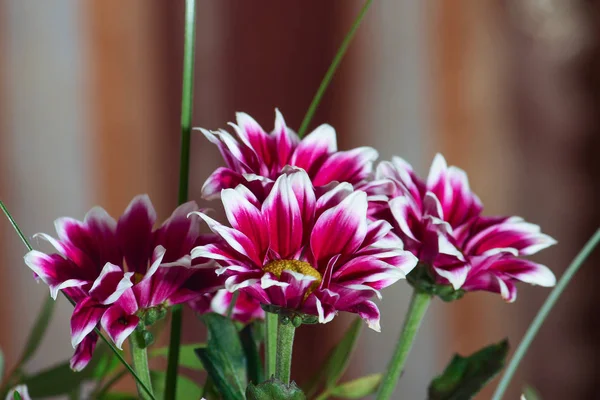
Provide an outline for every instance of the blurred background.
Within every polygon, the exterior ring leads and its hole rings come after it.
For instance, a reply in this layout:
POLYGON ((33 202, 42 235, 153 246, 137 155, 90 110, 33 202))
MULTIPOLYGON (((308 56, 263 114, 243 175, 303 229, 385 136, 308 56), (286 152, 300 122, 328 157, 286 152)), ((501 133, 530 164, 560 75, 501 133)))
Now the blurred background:
MULTIPOLYGON (((383 159, 400 154, 424 176, 436 151, 469 173, 472 188, 483 199, 487 214, 515 214, 540 225, 560 243, 537 257, 559 275, 600 222, 600 125, 598 120, 600 100, 600 4, 590 0, 375 0, 311 125, 328 122, 336 128, 341 150, 366 144, 378 148, 383 159)), ((163 220, 176 205, 183 28, 183 1, 53 0, 0 0, 0 194, 28 237, 39 231, 53 233, 53 220, 61 215, 80 218, 96 203, 118 216, 136 193, 149 193, 163 220)), ((289 126, 297 128, 332 58, 363 2, 354 0, 237 2, 198 0, 194 126, 224 129, 237 110, 250 113, 268 130, 272 129, 275 106, 281 110, 289 126)), ((531 348, 505 398, 516 399, 526 384, 536 387, 545 399, 599 399, 600 325, 597 307, 600 258, 597 253, 571 284, 531 348)), ((399 387, 404 399, 424 399, 428 382, 444 368, 454 352, 468 354, 508 336, 514 349, 549 290, 521 286, 517 302, 507 305, 496 295, 476 293, 449 305, 436 300, 427 317, 399 387)), ((35 283, 22 260, 24 248, 5 220, 0 221, 0 344, 9 365, 15 362, 37 312, 49 290, 35 283)), ((348 378, 383 370, 393 348, 410 295, 410 288, 404 282, 383 291, 382 334, 364 330, 348 378)), ((342 316, 329 325, 302 328, 298 335, 293 377, 301 382, 311 375, 350 320, 342 316)), ((61 299, 48 336, 29 369, 37 370, 70 357, 69 318, 72 307, 61 299)), ((210 172, 222 163, 216 150, 199 134, 193 134, 191 197, 200 201, 200 187, 210 172)), ((199 325, 191 313, 186 321, 184 341, 197 340, 199 325)), ((491 389, 478 398, 490 398, 491 389)))

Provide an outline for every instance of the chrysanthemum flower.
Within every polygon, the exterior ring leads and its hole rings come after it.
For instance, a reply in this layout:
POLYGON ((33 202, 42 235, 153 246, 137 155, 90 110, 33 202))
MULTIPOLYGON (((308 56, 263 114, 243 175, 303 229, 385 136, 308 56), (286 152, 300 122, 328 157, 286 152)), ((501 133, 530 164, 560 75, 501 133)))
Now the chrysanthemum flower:
POLYGON ((537 225, 529 223, 518 217, 482 217, 481 213, 483 208, 479 198, 470 190, 466 172, 453 166, 448 167, 444 158, 439 154, 434 158, 427 181, 422 181, 405 161, 397 157, 390 162, 383 162, 378 166, 375 183, 370 183, 372 199, 370 214, 374 217, 386 219, 394 225, 394 231, 404 242, 405 248, 417 256, 422 264, 428 266, 435 282, 443 285, 450 284, 456 290, 461 289, 465 291, 482 290, 500 293, 506 301, 514 301, 516 297, 515 280, 542 286, 553 286, 555 282, 554 274, 545 266, 517 257, 530 255, 555 243, 554 239, 542 233, 537 225))
POLYGON ((392 227, 385 221, 370 222, 367 216, 367 197, 365 192, 355 191, 349 183, 341 183, 317 199, 308 174, 303 170, 296 170, 278 178, 264 201, 260 202, 245 186, 240 185, 234 189, 223 189, 221 196, 230 227, 221 224, 201 212, 195 213, 205 220, 212 231, 224 240, 220 242, 197 247, 192 252, 192 256, 212 258, 222 265, 217 273, 226 277, 225 287, 232 292, 238 290, 246 293, 263 304, 272 305, 296 312, 317 316, 320 323, 330 322, 338 310, 357 313, 375 330, 379 330, 379 309, 370 299, 382 289, 402 278, 416 265, 416 258, 410 253, 397 248, 390 248, 384 238, 392 227))
POLYGON ((192 248, 203 242, 197 217, 187 218, 188 213, 199 210, 194 202, 183 204, 157 230, 153 229, 157 215, 147 195, 135 197, 117 222, 101 208, 97 207, 88 212, 83 221, 67 218, 59 218, 55 223, 58 239, 45 234, 36 235, 49 241, 59 253, 47 254, 34 250, 25 255, 25 261, 39 279, 48 284, 53 299, 61 289, 76 303, 71 320, 72 344, 76 349, 70 365, 74 370, 81 370, 90 360, 98 338, 93 328, 100 324, 119 348, 127 337, 135 330, 141 318, 143 323, 164 311, 167 306, 185 302, 206 292, 217 290, 222 284, 216 275, 214 263, 192 268, 192 260, 189 253, 192 248))
MULTIPOLYGON (((215 293, 211 293, 203 295, 189 302, 190 307, 199 314, 203 314, 209 312, 214 312, 222 315, 226 315, 231 303, 234 299, 234 294, 225 289, 221 289, 215 293)), ((258 301, 244 292, 238 292, 238 296, 233 307, 231 315, 231 319, 238 321, 245 324, 258 319, 264 319, 265 313, 258 301)))
POLYGON ((288 165, 304 169, 315 187, 327 185, 332 182, 348 182, 354 185, 368 178, 373 170, 373 163, 378 157, 377 151, 370 147, 361 147, 346 151, 338 151, 335 129, 326 124, 320 126, 301 140, 286 124, 280 112, 276 109, 275 130, 271 133, 266 133, 258 123, 245 113, 237 113, 237 124, 230 123, 241 142, 239 142, 225 130, 213 131, 201 130, 208 140, 217 145, 227 166, 219 168, 208 178, 202 189, 203 197, 210 199, 218 198, 223 188, 235 188, 239 183, 249 187, 262 202, 263 193, 267 193, 275 180, 284 172, 284 168, 288 165))

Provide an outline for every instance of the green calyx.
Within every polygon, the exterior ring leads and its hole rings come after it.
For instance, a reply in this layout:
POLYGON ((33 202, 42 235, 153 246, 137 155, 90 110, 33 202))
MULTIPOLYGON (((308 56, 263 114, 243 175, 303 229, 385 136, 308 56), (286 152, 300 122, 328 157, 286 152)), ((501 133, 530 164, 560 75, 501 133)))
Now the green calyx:
POLYGON ((417 291, 428 294, 432 296, 436 296, 446 302, 450 302, 462 298, 466 292, 460 289, 456 290, 450 285, 443 284, 445 285, 435 283, 435 280, 430 271, 430 267, 426 264, 420 262, 407 276, 406 278, 409 284, 414 287, 417 291))
POLYGON ((300 313, 296 310, 292 310, 269 304, 260 304, 264 311, 274 314, 278 315, 282 324, 287 324, 291 323, 295 327, 297 328, 303 324, 314 324, 318 323, 318 316, 308 314, 300 313))
POLYGON ((251 383, 248 386, 246 390, 246 396, 248 400, 266 400, 275 399, 298 400, 305 400, 306 397, 300 388, 293 382, 286 384, 273 377, 272 378, 258 385, 251 383))

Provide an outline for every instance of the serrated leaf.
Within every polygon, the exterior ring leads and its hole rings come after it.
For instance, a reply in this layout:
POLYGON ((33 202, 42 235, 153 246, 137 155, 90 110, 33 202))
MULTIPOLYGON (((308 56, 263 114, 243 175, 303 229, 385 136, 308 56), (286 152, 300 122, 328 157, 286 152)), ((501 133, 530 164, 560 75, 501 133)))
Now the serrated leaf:
POLYGON ((382 374, 374 374, 366 376, 351 381, 345 382, 335 387, 329 391, 330 394, 337 397, 348 399, 361 399, 376 392, 380 383, 382 378, 382 374))
POLYGON ((503 368, 508 351, 508 342, 506 339, 499 343, 488 346, 467 357, 463 357, 456 354, 442 374, 434 379, 430 385, 428 399, 431 400, 463 400, 470 399, 482 389, 484 385, 488 382, 503 368))
POLYGON ((244 389, 247 384, 246 363, 246 359, 238 332, 234 323, 229 319, 221 315, 213 313, 201 315, 200 319, 204 322, 208 329, 208 342, 206 348, 195 349, 195 351, 215 385, 223 397, 231 400, 244 399, 244 389))
POLYGON ((196 353, 202 362, 209 376, 223 398, 234 400, 244 400, 243 387, 236 375, 228 357, 223 351, 215 349, 210 345, 206 348, 196 349, 196 353))
POLYGON ((312 397, 316 392, 320 384, 324 381, 326 390, 333 388, 346 369, 350 359, 352 352, 356 345, 357 340, 360 334, 363 323, 360 318, 356 318, 351 324, 340 341, 329 353, 323 366, 309 381, 305 388, 306 397, 312 397))
POLYGON ((246 396, 247 400, 269 400, 273 399, 282 400, 305 400, 306 396, 304 394, 295 383, 285 384, 275 378, 272 378, 258 385, 254 385, 251 381, 246 390, 246 396))
MULTIPOLYGON (((202 394, 202 388, 187 377, 180 374, 177 379, 177 391, 176 400, 200 399, 202 394)), ((166 373, 162 371, 156 371, 152 370, 150 372, 154 394, 156 400, 161 400, 164 398, 164 394, 166 382, 166 373)))
MULTIPOLYGON (((206 343, 196 343, 192 344, 180 345, 179 361, 179 365, 186 368, 193 370, 202 370, 204 369, 201 362, 198 358, 194 350, 198 348, 206 347, 206 343)), ((160 357, 168 357, 168 347, 161 347, 149 351, 149 358, 160 357)))
POLYGON ((260 356, 257 342, 254 335, 253 324, 248 324, 240 333, 240 338, 247 362, 248 380, 257 384, 264 380, 263 373, 263 365, 260 356))
POLYGON ((39 346, 45 334, 54 311, 55 307, 55 301, 48 295, 38 315, 27 340, 19 363, 19 367, 30 360, 39 346))

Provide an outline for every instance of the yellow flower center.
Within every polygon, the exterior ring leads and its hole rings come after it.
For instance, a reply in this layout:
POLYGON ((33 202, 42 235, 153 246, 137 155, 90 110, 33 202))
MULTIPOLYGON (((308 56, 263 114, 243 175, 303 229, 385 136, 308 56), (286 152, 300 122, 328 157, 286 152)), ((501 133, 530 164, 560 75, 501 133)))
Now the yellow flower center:
POLYGON ((316 278, 305 295, 305 300, 309 294, 319 286, 322 280, 322 277, 318 270, 312 267, 308 262, 296 260, 276 260, 270 262, 262 268, 263 270, 271 273, 279 278, 284 270, 296 272, 308 276, 316 278))

